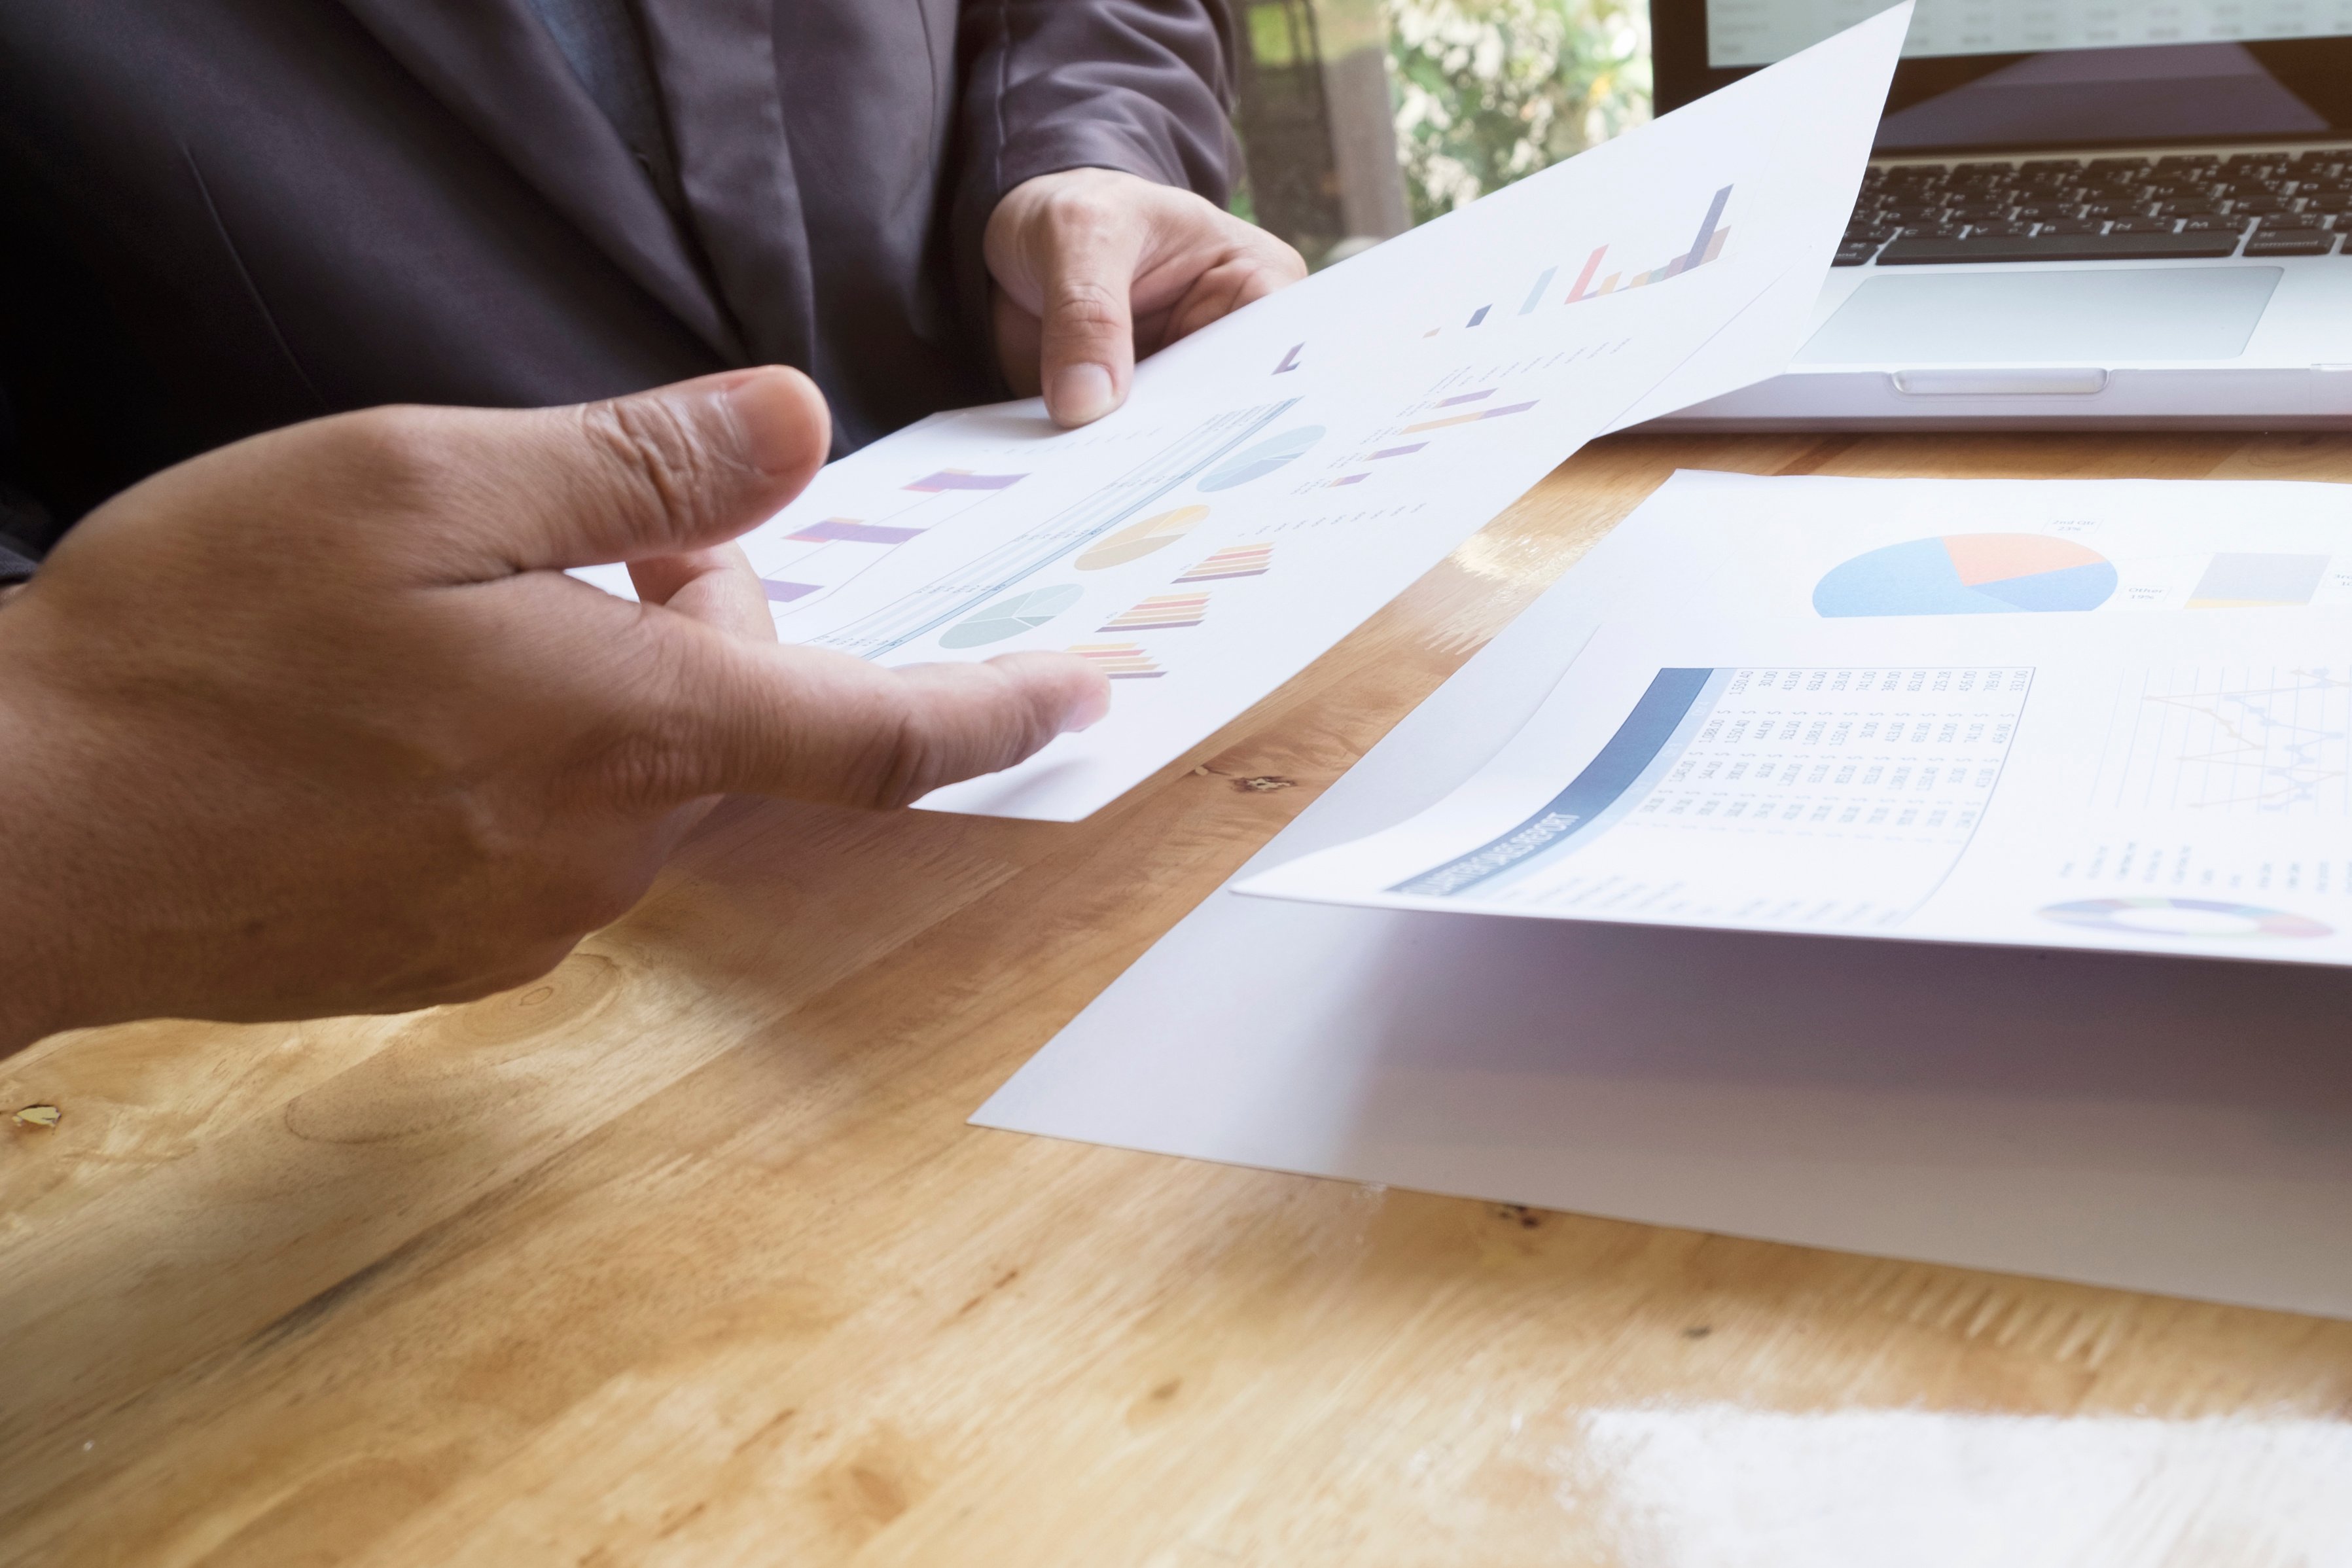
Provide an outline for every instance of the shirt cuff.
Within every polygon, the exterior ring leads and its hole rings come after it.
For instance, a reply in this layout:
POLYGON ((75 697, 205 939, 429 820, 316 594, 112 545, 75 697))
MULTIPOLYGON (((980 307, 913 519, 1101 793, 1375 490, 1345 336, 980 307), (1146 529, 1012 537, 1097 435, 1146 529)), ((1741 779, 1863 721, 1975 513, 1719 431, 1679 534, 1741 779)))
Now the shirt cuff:
POLYGON ((23 552, 21 549, 5 536, 0 536, 0 587, 29 580, 37 570, 37 559, 23 552))

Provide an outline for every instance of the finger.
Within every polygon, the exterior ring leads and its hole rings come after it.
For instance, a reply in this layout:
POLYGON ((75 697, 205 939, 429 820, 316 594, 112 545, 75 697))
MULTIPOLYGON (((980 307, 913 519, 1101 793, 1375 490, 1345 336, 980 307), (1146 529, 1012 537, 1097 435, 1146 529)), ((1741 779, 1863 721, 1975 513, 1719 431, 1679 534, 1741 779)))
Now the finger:
POLYGON ((822 464, 829 444, 829 417, 821 394, 806 376, 786 367, 768 366, 715 375, 604 402, 490 416, 474 411, 395 410, 423 427, 413 442, 460 500, 435 508, 436 540, 456 570, 476 577, 635 560, 701 550, 731 539, 772 515, 802 489, 822 464))
POLYGON ((1049 413, 1065 427, 1084 425, 1108 414, 1124 400, 1132 379, 1134 358, 1130 295, 1142 238, 1135 225, 1091 205, 1074 202, 1049 209, 1042 277, 1040 376, 1049 413))
POLYGON ((707 550, 630 563, 630 574, 641 603, 660 605, 746 641, 775 642, 775 626, 762 584, 740 545, 728 543, 707 550))
POLYGON ((1036 396, 1042 392, 1042 324, 1037 316, 1026 309, 1003 287, 992 284, 992 329, 999 365, 1010 391, 1017 397, 1036 396))
POLYGON ((1013 766, 1066 731, 1086 728, 1108 711, 1108 684, 1099 670, 1084 659, 1059 653, 1015 653, 981 663, 885 668, 845 655, 798 647, 761 648, 703 635, 677 649, 656 706, 642 715, 646 751, 625 761, 627 785, 646 791, 645 807, 720 793, 746 793, 880 808, 900 806, 950 783, 1013 766))
POLYGON ((1254 301, 1272 294, 1296 279, 1253 258, 1221 265, 1203 273, 1167 315, 1164 340, 1171 343, 1254 301))
POLYGON ((1304 279, 1307 271, 1298 251, 1276 237, 1213 208, 1195 215, 1196 226, 1212 230, 1216 243, 1203 254, 1174 256, 1147 269, 1137 284, 1138 300, 1166 309, 1165 337, 1170 343, 1221 317, 1304 279))

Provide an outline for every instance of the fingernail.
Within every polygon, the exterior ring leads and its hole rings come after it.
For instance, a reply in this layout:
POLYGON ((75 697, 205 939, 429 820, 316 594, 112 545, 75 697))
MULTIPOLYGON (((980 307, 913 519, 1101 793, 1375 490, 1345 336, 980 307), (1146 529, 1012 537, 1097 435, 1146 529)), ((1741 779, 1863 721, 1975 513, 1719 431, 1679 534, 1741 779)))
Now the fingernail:
POLYGON ((774 475, 795 471, 822 458, 826 433, 814 426, 808 402, 794 381, 785 374, 753 373, 723 388, 719 395, 730 412, 740 446, 740 458, 765 474, 774 475))
POLYGON ((1108 715, 1110 704, 1109 685, 1105 681, 1091 689, 1066 713, 1063 727, 1064 732, 1081 731, 1090 728, 1108 715))
POLYGON ((1047 399, 1054 416, 1064 425, 1080 425, 1097 419, 1111 411, 1114 398, 1112 379, 1107 369, 1096 363, 1080 363, 1066 367, 1056 374, 1047 399))

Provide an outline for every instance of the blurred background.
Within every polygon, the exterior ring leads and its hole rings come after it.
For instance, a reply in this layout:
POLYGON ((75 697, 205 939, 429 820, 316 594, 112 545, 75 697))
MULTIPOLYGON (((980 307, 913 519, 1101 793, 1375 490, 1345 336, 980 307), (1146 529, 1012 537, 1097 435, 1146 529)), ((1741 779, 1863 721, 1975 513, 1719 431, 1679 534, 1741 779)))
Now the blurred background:
POLYGON ((1242 55, 1237 126, 1246 154, 1246 174, 1234 209, 1287 239, 1318 268, 1574 153, 1649 117, 1652 100, 1647 0, 1235 0, 1242 55))

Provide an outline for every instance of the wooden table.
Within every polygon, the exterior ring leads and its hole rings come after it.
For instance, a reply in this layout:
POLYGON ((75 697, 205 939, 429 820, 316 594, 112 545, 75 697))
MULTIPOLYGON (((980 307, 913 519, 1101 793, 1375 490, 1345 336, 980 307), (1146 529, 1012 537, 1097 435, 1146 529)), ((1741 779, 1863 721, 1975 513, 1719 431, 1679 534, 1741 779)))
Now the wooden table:
POLYGON ((2344 1562, 2290 1551, 2319 1465, 2352 1458, 2352 1326, 1181 1162, 968 1129, 963 1118, 1034 1049, 1677 465, 1789 474, 2352 478, 2352 438, 1983 437, 1616 438, 1591 447, 1317 665, 1143 789, 1076 826, 732 804, 713 817, 642 907, 540 984, 472 1005, 398 1018, 234 1029, 164 1022, 55 1038, 0 1066, 0 1562, 145 1564, 542 1563, 1476 1564, 2344 1562))

